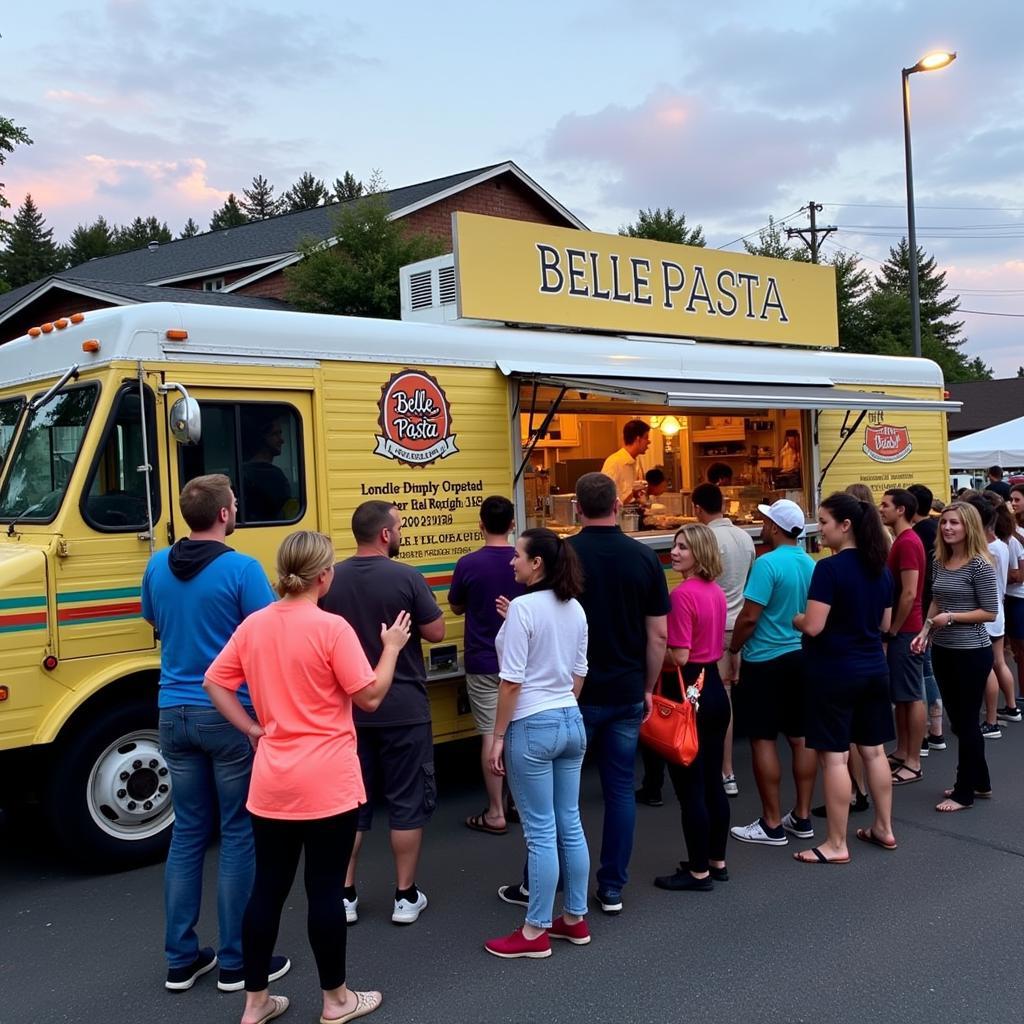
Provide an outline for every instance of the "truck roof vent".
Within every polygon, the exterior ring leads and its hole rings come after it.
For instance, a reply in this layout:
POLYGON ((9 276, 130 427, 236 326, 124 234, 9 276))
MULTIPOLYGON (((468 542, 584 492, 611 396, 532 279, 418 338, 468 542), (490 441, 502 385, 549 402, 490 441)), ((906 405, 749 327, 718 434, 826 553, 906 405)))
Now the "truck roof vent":
POLYGON ((409 279, 410 285, 411 309, 416 310, 428 308, 432 305, 431 273, 429 269, 411 274, 409 279))
POLYGON ((440 305, 453 305, 456 301, 456 286, 455 269, 453 265, 439 268, 438 274, 439 296, 439 301, 440 305))

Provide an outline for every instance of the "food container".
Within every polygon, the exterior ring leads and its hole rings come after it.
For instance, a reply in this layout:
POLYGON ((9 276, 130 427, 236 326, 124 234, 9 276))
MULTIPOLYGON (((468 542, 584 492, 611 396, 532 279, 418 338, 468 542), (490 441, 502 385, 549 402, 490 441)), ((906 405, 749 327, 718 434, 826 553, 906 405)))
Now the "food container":
POLYGON ((622 508, 620 523, 622 530, 627 533, 640 531, 642 512, 641 507, 634 505, 627 505, 622 508))
POLYGON ((577 524, 577 514, 574 494, 551 494, 547 499, 549 510, 548 518, 550 522, 571 526, 577 524))

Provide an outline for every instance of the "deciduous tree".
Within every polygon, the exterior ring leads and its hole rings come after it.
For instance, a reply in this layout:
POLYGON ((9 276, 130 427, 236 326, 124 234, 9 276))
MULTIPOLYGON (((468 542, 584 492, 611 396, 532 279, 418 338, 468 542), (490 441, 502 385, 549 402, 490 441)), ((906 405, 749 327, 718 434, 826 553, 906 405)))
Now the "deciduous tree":
MULTIPOLYGON (((32 145, 32 139, 28 136, 24 127, 16 125, 9 119, 0 115, 0 168, 6 161, 7 155, 13 152, 17 145, 32 145)), ((0 210, 9 208, 10 204, 3 192, 4 184, 0 181, 0 210)), ((0 240, 8 226, 7 221, 0 217, 0 240)))
POLYGON ((320 240, 309 240, 301 246, 303 260, 286 271, 289 284, 289 299, 301 309, 314 312, 398 319, 400 314, 399 270, 403 265, 443 253, 447 246, 431 236, 408 233, 399 223, 388 220, 389 208, 381 196, 370 196, 341 207, 335 221, 336 244, 329 247, 320 240))

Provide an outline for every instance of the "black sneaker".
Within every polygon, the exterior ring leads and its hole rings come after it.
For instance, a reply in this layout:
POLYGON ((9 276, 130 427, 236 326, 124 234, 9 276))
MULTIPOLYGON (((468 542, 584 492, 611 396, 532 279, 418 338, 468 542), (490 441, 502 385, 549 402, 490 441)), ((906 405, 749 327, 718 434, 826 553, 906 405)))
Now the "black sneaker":
POLYGON ((621 892, 616 890, 598 890, 596 896, 601 910, 606 914, 611 915, 615 915, 621 912, 623 908, 621 892))
POLYGON ((924 758, 925 757, 929 756, 930 748, 928 742, 927 737, 922 739, 920 751, 920 757, 924 758))
POLYGON ((1007 707, 1003 707, 997 711, 997 720, 1001 722, 1012 723, 1021 723, 1024 716, 1020 708, 1018 707, 1011 708, 1007 707))
POLYGON ((712 891, 714 886, 711 876, 700 879, 696 878, 687 870, 678 870, 673 875, 661 876, 654 878, 654 885, 661 889, 672 891, 712 891))
POLYGON ((505 902, 511 904, 528 907, 529 903, 529 892, 520 884, 500 886, 497 891, 498 897, 505 902))
POLYGON ((635 790, 635 798, 636 802, 652 807, 661 807, 664 803, 661 793, 651 792, 642 788, 635 790))
POLYGON ((981 733, 984 739, 999 739, 1003 736, 998 724, 993 724, 983 723, 980 728, 981 733))
POLYGON ((929 734, 927 738, 928 747, 932 750, 939 750, 939 751, 947 749, 947 745, 943 734, 929 734))
POLYGON ((813 838, 814 834, 813 824, 809 818, 798 818, 791 810, 782 819, 782 828, 788 833, 802 839, 806 839, 813 838))
MULTIPOLYGON (((226 992, 241 991, 244 987, 244 972, 243 968, 228 970, 222 968, 219 973, 217 986, 220 991, 226 992)), ((291 964, 287 957, 280 955, 275 955, 271 957, 268 977, 268 982, 276 981, 283 976, 290 970, 291 964)))
POLYGON ((213 949, 208 946, 200 949, 196 958, 191 964, 183 967, 169 969, 165 983, 165 988, 171 991, 185 991, 191 988, 199 977, 211 971, 217 964, 217 957, 213 949))
MULTIPOLYGON (((709 870, 711 879, 716 882, 725 882, 729 881, 729 875, 727 867, 719 868, 713 866, 709 866, 709 870)), ((689 872, 689 863, 686 861, 679 861, 679 871, 689 872)))

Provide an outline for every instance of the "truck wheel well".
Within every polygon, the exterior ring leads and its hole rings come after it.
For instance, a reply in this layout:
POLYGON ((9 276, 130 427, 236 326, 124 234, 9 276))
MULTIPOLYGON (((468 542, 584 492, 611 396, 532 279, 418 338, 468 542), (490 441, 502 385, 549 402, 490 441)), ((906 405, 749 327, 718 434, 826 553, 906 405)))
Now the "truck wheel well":
POLYGON ((61 729, 54 741, 55 743, 66 738, 96 716, 108 708, 128 700, 137 700, 142 695, 151 695, 155 714, 159 675, 158 671, 146 671, 128 675, 108 684, 77 708, 61 729))

